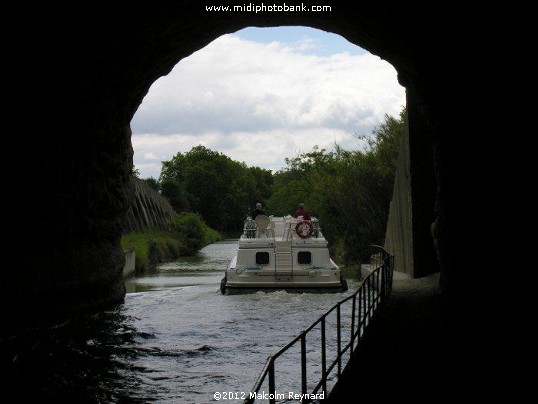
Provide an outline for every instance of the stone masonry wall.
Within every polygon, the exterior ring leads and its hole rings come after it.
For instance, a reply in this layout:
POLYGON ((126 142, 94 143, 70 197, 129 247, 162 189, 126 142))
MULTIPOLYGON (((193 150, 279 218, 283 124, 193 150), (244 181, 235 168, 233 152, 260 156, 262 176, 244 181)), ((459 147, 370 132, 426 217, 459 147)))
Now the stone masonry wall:
POLYGON ((145 228, 156 228, 160 230, 168 230, 168 226, 169 220, 175 213, 170 203, 153 189, 144 181, 133 177, 131 180, 135 191, 133 199, 127 213, 123 229, 123 234, 139 231, 145 228))

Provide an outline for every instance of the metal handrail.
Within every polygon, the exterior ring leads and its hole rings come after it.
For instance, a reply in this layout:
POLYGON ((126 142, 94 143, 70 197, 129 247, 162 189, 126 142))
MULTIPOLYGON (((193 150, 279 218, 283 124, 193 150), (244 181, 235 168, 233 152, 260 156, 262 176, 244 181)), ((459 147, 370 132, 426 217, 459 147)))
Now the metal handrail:
MULTIPOLYGON (((371 262, 375 265, 375 269, 365 278, 356 292, 336 304, 301 333, 273 355, 269 356, 263 369, 250 392, 249 396, 244 400, 244 404, 254 403, 259 392, 267 376, 268 377, 269 401, 272 404, 276 403, 275 368, 275 361, 286 351, 300 341, 301 349, 301 394, 315 395, 320 390, 327 392, 327 378, 337 365, 337 374, 339 378, 342 371, 342 357, 349 349, 352 353, 359 345, 361 339, 368 325, 379 310, 390 296, 392 289, 393 267, 394 257, 381 247, 373 244, 372 248, 375 253, 371 255, 371 262), (312 392, 308 393, 307 384, 306 335, 321 323, 321 379, 316 385, 312 392), (326 319, 335 309, 337 317, 337 356, 331 363, 327 365, 326 332, 326 319), (342 347, 341 312, 342 304, 352 299, 351 328, 350 341, 342 347)), ((303 403, 309 402, 308 398, 303 403)))

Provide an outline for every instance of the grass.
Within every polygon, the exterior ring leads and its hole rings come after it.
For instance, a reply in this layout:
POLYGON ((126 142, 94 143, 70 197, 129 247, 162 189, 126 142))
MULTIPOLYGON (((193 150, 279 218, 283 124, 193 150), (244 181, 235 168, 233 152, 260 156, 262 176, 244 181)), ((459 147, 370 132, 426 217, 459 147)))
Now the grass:
POLYGON ((211 244, 215 242, 223 239, 223 235, 217 231, 211 228, 204 224, 203 230, 204 236, 203 241, 205 246, 206 245, 211 244))
MULTIPOLYGON (((144 231, 127 234, 121 238, 121 245, 124 250, 133 249, 135 252, 135 272, 140 273, 153 268, 160 263, 174 260, 181 256, 195 255, 196 250, 192 251, 177 233, 152 229, 145 229, 144 231)), ((210 244, 221 239, 220 233, 208 227, 204 223, 202 246, 210 244)))

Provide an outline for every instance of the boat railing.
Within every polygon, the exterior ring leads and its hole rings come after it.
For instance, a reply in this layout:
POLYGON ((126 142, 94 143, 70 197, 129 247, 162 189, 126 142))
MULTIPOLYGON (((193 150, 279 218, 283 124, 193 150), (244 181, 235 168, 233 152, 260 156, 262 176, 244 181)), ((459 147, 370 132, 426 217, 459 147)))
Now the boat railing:
MULTIPOLYGON (((275 223, 271 217, 267 228, 260 232, 258 232, 258 223, 249 217, 244 221, 243 232, 243 236, 246 238, 259 238, 262 234, 267 237, 271 236, 273 239, 275 236, 275 223)), ((283 239, 286 241, 290 241, 295 238, 300 238, 296 233, 295 227, 298 223, 303 221, 302 219, 292 218, 286 220, 283 224, 284 228, 283 233, 284 231, 283 239)), ((307 221, 312 225, 312 233, 310 237, 315 238, 323 238, 323 236, 319 222, 316 218, 307 221)))
MULTIPOLYGON (((298 223, 305 221, 301 218, 292 218, 287 220, 285 225, 286 229, 284 235, 285 240, 289 241, 293 239, 294 237, 299 238, 296 232, 295 227, 298 223)), ((309 220, 306 220, 306 222, 309 222, 312 227, 312 232, 311 237, 316 238, 322 238, 323 236, 321 232, 321 228, 318 220, 314 217, 309 220)))
POLYGON ((257 220, 249 217, 244 221, 243 232, 243 236, 250 239, 253 238, 263 238, 260 236, 275 238, 275 224, 272 216, 266 217, 268 216, 263 215, 265 220, 268 221, 261 227, 257 220))
POLYGON ((255 221, 249 217, 244 223, 243 234, 246 238, 256 238, 257 229, 257 225, 255 221))
MULTIPOLYGON (((265 399, 272 403, 289 398, 282 393, 278 395, 276 386, 277 360, 284 354, 288 354, 293 350, 295 355, 295 365, 300 364, 300 370, 292 375, 300 375, 300 380, 291 380, 290 376, 281 379, 299 384, 302 397, 312 397, 323 392, 326 399, 328 378, 340 377, 346 354, 350 359, 352 354, 363 345, 363 337, 366 329, 390 296, 392 287, 394 257, 380 246, 372 246, 372 251, 370 263, 375 269, 362 281, 358 290, 335 305, 295 338, 274 354, 269 356, 263 369, 250 392, 248 398, 244 399, 244 404, 254 403, 258 399, 265 399), (308 378, 308 374, 316 376, 314 380, 308 378), (342 316, 342 312, 346 312, 348 316, 342 316), (293 348, 300 344, 299 350, 293 348), (258 393, 263 389, 266 394, 258 393), (307 340, 310 344, 307 348, 307 340)), ((287 386, 279 391, 294 391, 287 386)), ((303 399, 302 403, 309 403, 311 399, 303 399)), ((284 368, 290 367, 289 362, 286 362, 284 368)))

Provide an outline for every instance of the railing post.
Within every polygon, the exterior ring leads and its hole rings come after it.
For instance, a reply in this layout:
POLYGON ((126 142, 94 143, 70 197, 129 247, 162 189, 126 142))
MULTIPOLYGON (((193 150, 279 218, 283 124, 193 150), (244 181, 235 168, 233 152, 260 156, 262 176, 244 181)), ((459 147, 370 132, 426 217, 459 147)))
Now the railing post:
POLYGON ((301 378, 302 390, 302 394, 307 394, 307 381, 306 354, 306 333, 303 333, 302 337, 301 338, 301 378))
POLYGON ((351 326, 351 336, 350 334, 351 347, 350 354, 352 354, 354 349, 355 332, 354 331, 355 322, 356 302, 356 295, 354 295, 352 301, 352 307, 351 326))
POLYGON ((366 321, 367 306, 366 302, 367 292, 367 280, 361 285, 362 287, 362 301, 363 299, 362 306, 362 311, 361 318, 362 328, 363 328, 362 332, 364 332, 366 321))
POLYGON ((381 264, 380 269, 376 274, 375 279, 375 295, 376 293, 375 299, 376 303, 376 307, 380 305, 381 304, 381 300, 383 293, 381 290, 382 285, 381 282, 381 272, 383 272, 383 264, 381 264))
POLYGON ((326 387, 326 377, 327 379, 326 370, 326 345, 325 324, 325 317, 323 317, 321 323, 321 349, 322 371, 322 380, 323 392, 326 392, 327 388, 326 387))
POLYGON ((338 377, 340 377, 341 373, 341 308, 340 303, 337 307, 337 347, 338 367, 338 377))
POLYGON ((386 297, 387 279, 386 275, 387 265, 387 259, 385 259, 383 263, 383 266, 381 270, 381 285, 382 283, 381 292, 381 304, 384 305, 385 303, 386 297))
MULTIPOLYGON (((376 277, 374 276, 371 281, 370 288, 371 293, 370 302, 370 310, 369 310, 371 318, 373 318, 375 310, 376 302, 376 288, 375 290, 376 277)), ((375 274, 378 275, 379 271, 375 274)))
POLYGON ((274 364, 274 360, 272 357, 269 367, 269 390, 270 398, 269 400, 270 404, 275 404, 276 402, 274 396, 275 398, 275 373, 274 364))
POLYGON ((375 314, 375 310, 377 307, 377 299, 378 291, 377 286, 379 283, 379 272, 378 270, 375 274, 373 281, 372 290, 372 301, 373 301, 371 313, 372 313, 372 318, 373 318, 375 314))
POLYGON ((369 315, 369 321, 372 317, 372 309, 374 305, 374 295, 375 277, 373 276, 369 278, 369 284, 368 282, 369 290, 369 301, 368 305, 369 305, 368 309, 369 315))
POLYGON ((363 290, 363 286, 361 285, 359 289, 358 296, 359 297, 358 302, 358 309, 357 334, 358 338, 357 339, 357 345, 361 344, 360 343, 362 320, 363 316, 362 315, 362 308, 363 290))

